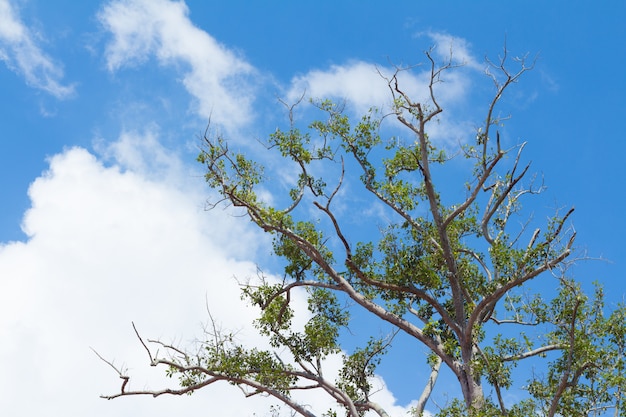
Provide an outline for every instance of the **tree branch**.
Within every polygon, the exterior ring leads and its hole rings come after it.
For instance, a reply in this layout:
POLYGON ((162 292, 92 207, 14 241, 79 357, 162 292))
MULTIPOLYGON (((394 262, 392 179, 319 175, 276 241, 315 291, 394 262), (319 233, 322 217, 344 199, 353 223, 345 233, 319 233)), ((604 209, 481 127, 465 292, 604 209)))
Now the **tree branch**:
POLYGON ((422 416, 426 405, 431 395, 438 377, 441 364, 442 363, 441 358, 437 357, 434 365, 432 366, 430 375, 426 384, 415 406, 415 410, 414 414, 417 416, 422 416))
POLYGON ((507 356, 503 356, 501 360, 505 362, 511 361, 515 361, 525 359, 530 357, 539 355, 549 351, 560 350, 566 348, 566 346, 562 344, 551 344, 534 349, 517 355, 507 356))
POLYGON ((571 372, 574 358, 575 332, 575 326, 577 318, 577 313, 581 300, 577 297, 572 314, 572 319, 570 323, 569 334, 569 347, 568 351, 567 364, 553 398, 548 413, 548 417, 553 417, 555 414, 560 400, 564 392, 568 385, 569 380, 569 376, 571 372))

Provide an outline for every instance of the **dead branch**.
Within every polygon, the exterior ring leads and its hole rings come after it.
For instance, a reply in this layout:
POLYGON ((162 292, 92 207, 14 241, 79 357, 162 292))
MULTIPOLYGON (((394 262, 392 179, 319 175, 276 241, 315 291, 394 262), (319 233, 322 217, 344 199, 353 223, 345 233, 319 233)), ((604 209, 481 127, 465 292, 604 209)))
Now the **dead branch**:
POLYGON ((113 365, 113 363, 107 360, 98 353, 95 349, 91 348, 90 348, 98 357, 101 360, 107 364, 116 371, 116 372, 123 381, 120 390, 121 394, 125 394, 125 388, 130 378, 130 377, 126 375, 123 372, 113 365))

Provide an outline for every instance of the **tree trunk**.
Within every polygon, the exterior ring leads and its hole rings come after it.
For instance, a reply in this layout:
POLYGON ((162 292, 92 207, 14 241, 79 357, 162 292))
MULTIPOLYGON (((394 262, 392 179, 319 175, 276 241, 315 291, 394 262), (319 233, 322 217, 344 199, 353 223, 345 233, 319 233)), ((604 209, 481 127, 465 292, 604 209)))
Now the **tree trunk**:
POLYGON ((462 392, 467 408, 477 410, 481 409, 484 403, 484 397, 481 383, 475 379, 470 375, 467 372, 463 371, 462 375, 458 378, 462 388, 462 392))

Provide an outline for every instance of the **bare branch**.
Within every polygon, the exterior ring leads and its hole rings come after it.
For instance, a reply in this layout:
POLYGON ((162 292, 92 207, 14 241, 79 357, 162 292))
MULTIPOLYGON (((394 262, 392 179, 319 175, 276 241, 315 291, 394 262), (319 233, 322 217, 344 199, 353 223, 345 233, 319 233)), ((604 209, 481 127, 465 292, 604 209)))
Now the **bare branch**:
POLYGON ((150 360, 151 364, 154 363, 154 360, 150 351, 139 334, 139 333, 133 321, 132 324, 132 326, 137 337, 140 341, 147 353, 150 360))
POLYGON ((95 349, 91 348, 90 348, 98 357, 101 360, 107 364, 116 371, 116 372, 123 381, 121 386, 120 391, 122 394, 125 392, 125 388, 130 378, 126 375, 123 372, 113 365, 113 363, 103 358, 95 349))
POLYGON ((368 408, 376 413, 378 416, 383 417, 389 417, 389 416, 385 410, 377 403, 369 401, 367 404, 368 408))
POLYGON ((533 350, 522 353, 518 355, 507 356, 503 356, 501 360, 505 362, 510 361, 515 361, 525 359, 534 356, 540 355, 547 352, 556 350, 560 350, 566 348, 567 346, 560 344, 552 344, 550 345, 542 346, 533 350))
MULTIPOLYGON (((506 64, 508 52, 505 44, 502 57, 500 57, 500 62, 496 64, 486 58, 486 60, 490 67, 498 70, 505 78, 504 82, 500 82, 494 74, 490 72, 489 67, 485 71, 486 75, 490 76, 492 79, 496 88, 496 93, 489 106, 485 123, 484 135, 485 139, 489 139, 489 131, 491 126, 498 123, 498 119, 494 119, 493 115, 496 105, 502 97, 503 93, 511 84, 516 82, 524 73, 533 68, 534 64, 530 66, 526 66, 524 58, 516 60, 520 63, 521 67, 516 74, 511 74, 506 67, 505 62, 506 64)), ((483 167, 486 167, 486 156, 488 151, 487 146, 487 140, 483 140, 483 167)))
POLYGON ((423 413, 426 405, 431 395, 438 377, 442 361, 438 356, 435 362, 432 367, 431 372, 426 385, 423 390, 415 406, 415 414, 420 417, 423 413))

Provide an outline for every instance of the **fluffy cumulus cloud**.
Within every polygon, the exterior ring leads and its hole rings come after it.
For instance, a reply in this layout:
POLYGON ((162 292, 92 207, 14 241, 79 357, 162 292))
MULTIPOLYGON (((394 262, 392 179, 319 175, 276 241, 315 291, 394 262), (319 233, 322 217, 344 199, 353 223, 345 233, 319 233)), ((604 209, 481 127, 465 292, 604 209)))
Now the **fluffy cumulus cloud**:
MULTIPOLYGON (((97 141, 96 153, 73 147, 49 158, 49 169, 33 182, 28 190, 32 207, 24 214, 22 227, 27 237, 24 242, 0 242, 0 356, 5 359, 0 377, 0 407, 7 415, 172 416, 210 410, 209 415, 264 416, 269 408, 267 398, 243 399, 240 390, 226 384, 212 386, 190 397, 126 398, 105 402, 98 395, 117 392, 121 384, 114 371, 91 351, 90 346, 132 375, 132 389, 157 388, 177 383, 163 377, 163 369, 149 368, 146 353, 132 331, 131 319, 144 336, 186 346, 201 335, 207 304, 221 327, 236 330, 245 344, 264 345, 250 324, 257 313, 240 301, 240 288, 235 278, 256 277, 255 259, 269 254, 269 239, 230 212, 221 210, 204 211, 207 192, 198 172, 192 172, 175 154, 161 146, 156 129, 140 132, 124 131, 115 142, 97 141)), ((104 54, 109 71, 140 65, 151 59, 182 70, 184 87, 197 101, 199 113, 230 129, 251 122, 251 104, 255 93, 249 83, 256 73, 251 65, 191 23, 185 3, 163 0, 110 0, 101 8, 97 18, 111 35, 104 54)), ((390 101, 388 87, 382 75, 390 76, 395 69, 358 61, 313 71, 292 79, 290 96, 298 96, 306 89, 308 96, 344 98, 360 113, 373 105, 384 106, 390 101)), ((36 37, 19 19, 16 11, 7 0, 0 0, 0 58, 33 85, 61 98, 71 94, 71 88, 61 84, 61 69, 36 45, 36 37)), ((398 405, 382 380, 377 378, 375 399, 393 415, 404 416, 408 410, 398 405)), ((422 72, 403 72, 400 76, 410 94, 421 95, 428 80, 422 72)), ((307 392, 301 400, 322 412, 332 405, 323 393, 307 392)), ((337 375, 341 359, 335 355, 326 361, 327 376, 337 375)), ((293 297, 300 311, 306 311, 304 299, 293 297)), ((461 94, 450 87, 450 96, 461 94)))
MULTIPOLYGON (((25 242, 0 243, 0 356, 5 359, 0 377, 0 408, 10 415, 126 416, 147 415, 158 417, 195 413, 208 408, 211 415, 263 416, 269 409, 269 400, 265 398, 244 399, 239 390, 226 384, 212 386, 190 397, 128 398, 106 401, 98 398, 99 394, 116 392, 120 386, 117 374, 91 351, 90 346, 120 367, 128 368, 133 389, 160 388, 176 383, 165 378, 162 369, 149 367, 147 357, 131 328, 131 319, 143 336, 187 346, 201 334, 202 325, 208 317, 206 305, 221 328, 237 330, 239 338, 247 344, 265 344, 250 326, 256 312, 241 301, 236 278, 256 277, 256 266, 248 260, 268 253, 266 237, 249 228, 245 221, 222 210, 205 211, 203 205, 207 192, 197 175, 188 172, 176 157, 162 148, 154 132, 125 132, 112 144, 101 144, 99 157, 82 148, 71 148, 49 159, 49 169, 33 182, 29 190, 31 206, 24 216, 22 227, 28 238, 25 242)), ((376 400, 399 415, 405 415, 406 410, 395 405, 395 400, 382 384, 376 400)), ((307 393, 303 401, 323 410, 333 405, 323 393, 307 393)), ((338 356, 327 360, 328 375, 336 375, 340 362, 338 356)), ((303 298, 295 297, 293 301, 305 311, 303 298)))
POLYGON ((189 413, 209 407, 218 415, 251 415, 260 402, 242 402, 241 392, 229 386, 217 386, 209 392, 189 398, 153 400, 147 397, 106 402, 98 398, 99 394, 119 390, 117 375, 95 356, 90 346, 119 365, 125 363, 136 377, 134 388, 163 384, 162 369, 148 370, 148 359, 132 333, 131 319, 145 336, 186 344, 200 334, 201 324, 206 319, 205 300, 218 321, 226 328, 241 329, 245 334, 253 315, 239 300, 239 288, 233 276, 243 278, 255 275, 255 266, 244 259, 252 259, 262 241, 239 220, 220 210, 205 212, 202 205, 204 189, 178 185, 172 174, 167 181, 156 181, 140 158, 151 159, 154 154, 141 154, 141 149, 133 149, 132 144, 150 141, 144 137, 127 132, 110 152, 111 162, 107 165, 83 148, 72 148, 51 158, 49 170, 32 184, 29 193, 33 205, 24 216, 23 228, 28 237, 26 242, 4 243, 0 249, 0 357, 5 358, 0 376, 0 408, 8 415, 130 416, 139 415, 169 416, 189 413))
POLYGON ((65 85, 62 81, 64 73, 61 65, 54 60, 40 48, 38 34, 21 21, 18 11, 8 0, 0 0, 0 59, 12 70, 22 76, 29 85, 45 91, 58 98, 65 98, 75 93, 72 85, 65 85))
POLYGON ((251 104, 254 98, 254 88, 250 80, 256 76, 256 71, 246 60, 227 48, 207 33, 194 25, 189 18, 189 11, 184 2, 176 2, 165 0, 114 0, 107 3, 101 10, 98 16, 101 23, 113 37, 106 46, 105 57, 109 71, 115 71, 124 66, 137 66, 153 56, 163 65, 174 65, 184 71, 182 81, 186 89, 197 101, 197 112, 204 117, 211 116, 214 121, 232 129, 247 123, 253 118, 251 104))
MULTIPOLYGON (((373 388, 372 400, 377 402, 386 411, 389 416, 412 416, 411 409, 417 405, 417 399, 405 406, 397 404, 397 400, 393 394, 388 388, 383 378, 379 376, 376 376, 370 380, 373 388)), ((434 415, 429 411, 424 409, 423 417, 431 417, 434 415)))

